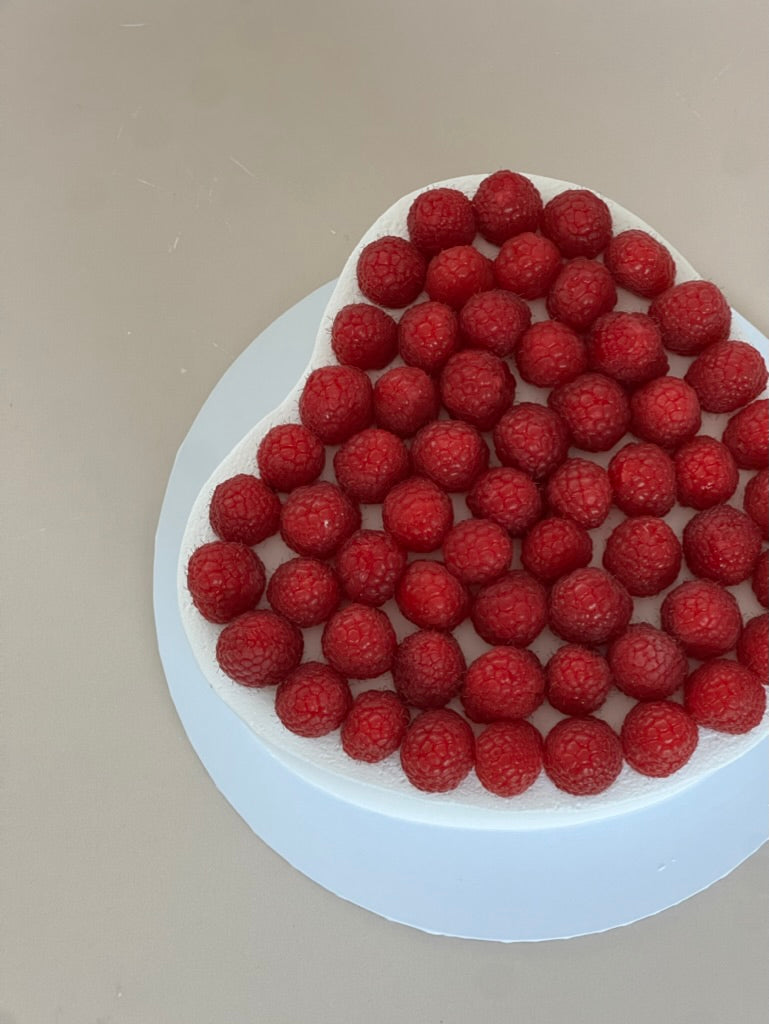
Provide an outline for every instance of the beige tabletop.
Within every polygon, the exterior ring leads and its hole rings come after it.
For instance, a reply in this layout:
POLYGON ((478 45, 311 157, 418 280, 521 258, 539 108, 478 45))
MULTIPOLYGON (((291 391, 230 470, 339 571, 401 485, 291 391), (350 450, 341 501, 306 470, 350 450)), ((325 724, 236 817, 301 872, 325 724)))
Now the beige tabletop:
POLYGON ((609 194, 657 227, 750 319, 769 332, 766 300, 769 108, 766 97, 767 13, 761 0, 460 2, 243 0, 10 0, 2 5, 2 264, 3 622, 0 769, 0 1024, 191 1024, 426 1021, 436 1024, 579 1021, 680 1024, 765 1021, 769 847, 720 883, 673 910, 623 930, 569 942, 507 947, 430 936, 387 922, 332 896, 294 871, 255 837, 216 790, 193 753, 171 704, 156 649, 151 602, 153 532, 174 454, 205 397, 234 358, 276 315, 337 273, 349 248, 380 211, 399 195, 436 179, 505 166, 577 181, 609 194))

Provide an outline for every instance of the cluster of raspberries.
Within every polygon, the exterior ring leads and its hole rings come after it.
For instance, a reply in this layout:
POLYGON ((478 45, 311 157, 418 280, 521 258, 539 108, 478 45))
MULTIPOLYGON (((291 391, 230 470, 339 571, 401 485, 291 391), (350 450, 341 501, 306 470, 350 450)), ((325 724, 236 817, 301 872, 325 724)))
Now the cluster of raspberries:
POLYGON ((731 587, 749 579, 759 603, 768 606, 768 401, 758 398, 768 379, 763 359, 751 345, 729 338, 731 310, 717 286, 699 279, 675 285, 675 262, 661 242, 639 229, 613 235, 610 208, 589 190, 567 190, 545 204, 530 180, 507 170, 484 179, 472 199, 451 188, 432 188, 415 198, 408 215, 408 237, 384 236, 363 247, 356 266, 362 301, 341 308, 329 329, 336 362, 309 374, 299 404, 299 420, 271 428, 257 449, 258 475, 240 474, 217 485, 210 503, 210 526, 220 539, 199 547, 188 561, 188 588, 203 617, 223 626, 216 645, 219 666, 244 687, 275 687, 275 710, 287 729, 312 738, 338 730, 345 753, 363 762, 377 762, 399 751, 404 772, 414 786, 433 793, 455 789, 473 768, 485 788, 504 797, 522 793, 544 770, 558 788, 575 795, 597 794, 613 784, 624 763, 646 776, 665 777, 685 765, 698 743, 698 726, 737 734, 754 728, 763 717, 768 669, 767 613, 744 621, 731 587), (614 687, 635 701, 618 734, 596 714, 614 687), (268 579, 255 547, 278 532, 291 554, 268 579), (452 631, 467 618, 489 649, 469 665, 452 631), (632 622, 635 598, 663 593, 659 623, 632 622), (564 641, 544 666, 528 647, 546 627, 564 641), (545 737, 527 720, 545 700, 564 716, 545 737), (322 625, 322 661, 303 661, 303 630, 322 625), (646 312, 615 312, 619 287, 651 301, 646 312), (592 535, 614 506, 625 516, 598 551, 592 535), (700 433, 702 412, 728 415, 721 440, 700 433), (416 630, 399 641, 384 606, 392 601, 416 630), (676 503, 693 511, 680 538, 664 519, 676 503), (360 505, 381 506, 381 529, 362 529, 360 505), (515 403, 516 376, 541 391, 541 400, 515 403), (689 360, 683 378, 670 373, 669 352, 689 360), (742 471, 750 471, 741 508, 731 504, 742 471), (381 687, 351 691, 350 683, 389 675, 381 687), (543 298, 549 318, 533 323, 530 301, 543 298), (468 516, 457 521, 451 495, 464 494, 468 516), (478 234, 496 249, 492 260, 472 244, 478 234), (606 470, 589 453, 611 452, 606 470), (684 562, 691 578, 676 585, 684 562))

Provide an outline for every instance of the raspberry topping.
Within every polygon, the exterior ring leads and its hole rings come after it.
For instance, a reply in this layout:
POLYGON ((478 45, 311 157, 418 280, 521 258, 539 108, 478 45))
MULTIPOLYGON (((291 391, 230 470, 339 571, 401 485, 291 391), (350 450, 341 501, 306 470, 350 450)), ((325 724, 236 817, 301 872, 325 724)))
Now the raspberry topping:
POLYGON ((471 612, 472 621, 478 635, 490 645, 512 645, 518 647, 527 647, 541 632, 547 623, 547 602, 545 588, 526 572, 512 571, 499 579, 481 588, 476 595, 471 612))
POLYGON ((429 301, 415 305, 405 312, 398 325, 398 341, 400 355, 406 364, 419 368, 430 374, 437 373, 453 353, 459 348, 460 342, 458 318, 452 308, 441 302, 429 301))
POLYGON ((459 692, 466 664, 461 648, 453 636, 444 632, 423 630, 406 637, 399 645, 394 658, 392 672, 396 690, 406 703, 421 709, 442 707, 459 692))
POLYGON ((734 411, 756 398, 767 384, 767 370, 763 357, 753 346, 741 341, 726 341, 713 344, 694 360, 685 376, 686 381, 696 391, 702 410, 714 413, 722 413, 734 411))
POLYGON ((720 505, 697 514, 687 523, 683 533, 683 549, 688 567, 696 575, 729 586, 737 584, 751 575, 761 548, 760 531, 753 521, 741 511, 729 505, 720 505))
POLYGON ((599 373, 586 373, 552 391, 548 400, 552 408, 561 415, 572 436, 574 445, 588 451, 605 451, 613 447, 625 434, 630 422, 630 408, 624 391, 616 381, 599 373))
POLYGON ((553 631, 569 642, 587 644, 598 644, 603 643, 624 631, 632 615, 633 603, 625 587, 613 577, 599 568, 587 567, 575 571, 555 583, 550 594, 550 624, 553 631))
POLYGON ((302 423, 326 444, 339 444, 370 424, 373 416, 373 403, 372 386, 368 376, 362 370, 347 366, 326 366, 313 371, 306 380, 299 402, 299 410, 302 423))
POLYGON ((680 643, 690 657, 705 659, 725 654, 736 646, 742 627, 742 620, 738 604, 733 594, 717 584, 706 580, 684 582, 666 595, 660 610, 662 628, 680 643))
POLYGON ((501 526, 514 536, 523 535, 539 517, 541 512, 541 500, 538 488, 531 478, 519 470, 508 467, 489 469, 479 478, 467 496, 466 500, 469 510, 475 517, 490 519, 501 526))
POLYGON ((396 590, 396 601, 401 612, 405 617, 421 629, 452 630, 464 620, 469 610, 469 596, 464 586, 440 562, 417 560, 408 564, 396 590))
POLYGON ((214 491, 209 508, 209 518, 212 529, 222 540, 239 542, 252 547, 277 532, 279 526, 281 505, 275 493, 260 480, 249 474, 239 474, 217 485, 214 491))
POLYGON ((401 744, 409 723, 408 710, 398 696, 391 691, 379 690, 366 690, 357 695, 342 726, 341 741, 345 753, 353 759, 369 763, 375 763, 381 761, 396 751, 401 744))
POLYGON ((701 510, 726 502, 733 494, 739 481, 737 466, 727 447, 711 436, 696 436, 679 448, 674 457, 678 500, 680 504, 701 510))
POLYGON ((476 293, 491 289, 494 284, 493 268, 491 262, 470 244, 445 249, 432 258, 427 269, 425 288, 431 300, 438 301, 458 310, 476 293))
POLYGON ((294 490, 284 504, 281 517, 281 535, 286 545, 299 554, 319 558, 326 558, 335 552, 342 542, 360 527, 361 519, 359 510, 339 488, 329 482, 320 482, 294 490))
POLYGON ((593 529, 600 525, 608 516, 612 501, 612 489, 607 471, 603 467, 581 458, 572 458, 566 460, 553 474, 548 481, 546 488, 546 499, 550 508, 560 516, 571 519, 586 529, 593 529))
POLYGON ((624 756, 630 766, 639 773, 654 777, 666 777, 677 771, 689 761, 698 743, 698 729, 695 721, 680 704, 667 701, 657 701, 652 703, 636 705, 627 715, 621 730, 621 739, 624 756))
POLYGON ((360 290, 370 301, 382 306, 393 308, 402 308, 413 302, 421 292, 425 281, 426 267, 425 259, 411 243, 397 236, 385 236, 370 243, 361 251, 357 265, 357 279, 360 290))
POLYGON ((460 492, 468 490, 488 467, 489 451, 479 432, 472 426, 460 420, 441 420, 430 423, 419 431, 412 445, 411 454, 415 472, 425 475, 443 490, 449 492, 460 492))
POLYGON ((769 538, 769 471, 764 469, 753 476, 747 483, 744 494, 744 510, 758 526, 765 538, 769 538))
POLYGON ((663 348, 660 332, 654 320, 642 313, 612 312, 602 317, 594 324, 587 342, 590 364, 592 368, 625 384, 637 384, 668 373, 669 364, 663 348))
POLYGON ((675 265, 671 255, 664 245, 642 230, 630 229, 613 237, 609 242, 604 255, 604 260, 618 285, 636 294, 646 298, 653 298, 673 285, 675 277, 675 265))
POLYGON ((749 469, 765 469, 769 464, 769 400, 763 399, 752 403, 732 416, 723 434, 723 441, 732 454, 739 467, 749 469))
POLYGON ((360 604, 350 604, 333 615, 327 622, 322 635, 322 653, 330 665, 345 676, 356 679, 370 679, 380 676, 391 668, 397 644, 395 633, 387 615, 379 609, 360 604))
POLYGON ((515 355, 518 370, 524 380, 538 387, 554 387, 571 382, 586 370, 588 365, 587 351, 584 343, 570 327, 555 320, 546 320, 532 325, 524 334, 518 344, 515 355))
POLYGON ((345 541, 336 555, 336 567, 346 596, 352 601, 373 606, 382 605, 394 596, 396 585, 405 568, 406 555, 390 536, 383 532, 374 530, 360 530, 345 541))
POLYGON ((414 477, 399 484, 390 491, 383 502, 382 515, 384 528, 398 544, 410 551, 425 552, 437 550, 442 544, 453 523, 453 507, 447 495, 430 480, 414 477))
POLYGON ((570 189, 559 194, 545 205, 542 217, 542 233, 554 242, 565 257, 594 257, 604 250, 610 239, 612 230, 612 218, 607 204, 592 192, 582 189, 570 189))
POLYGON ((537 657, 530 651, 505 646, 494 648, 479 657, 467 669, 461 694, 462 703, 468 717, 475 722, 486 723, 502 720, 525 718, 534 712, 544 699, 545 676, 537 657))
POLYGON ((295 669, 278 687, 275 698, 275 711, 285 727, 298 735, 306 737, 319 737, 334 731, 342 724, 353 702, 346 679, 330 666, 317 662, 307 662, 295 669))
POLYGON ((485 350, 499 357, 506 357, 511 355, 521 337, 531 323, 531 311, 527 303, 510 292, 492 289, 473 295, 462 308, 459 317, 459 323, 462 335, 467 344, 473 347, 485 350))
POLYGON ((515 390, 515 381, 505 361, 487 351, 468 349, 451 356, 441 372, 439 384, 442 402, 452 417, 467 422, 481 430, 491 429, 511 403, 515 390))
POLYGON ((675 448, 696 434, 701 424, 700 408, 696 393, 686 382, 676 377, 664 376, 648 382, 634 392, 631 399, 632 431, 641 438, 665 448, 675 448))
POLYGON ((731 311, 721 291, 713 284, 707 281, 693 280, 674 286, 657 297, 649 307, 649 314, 658 322, 665 346, 671 351, 685 355, 694 355, 714 343, 727 339, 731 322, 731 311))
POLYGON ((538 731, 527 721, 499 721, 488 726, 476 739, 476 761, 475 770, 479 780, 486 789, 498 796, 509 797, 521 794, 535 782, 542 770, 542 740, 538 731))
POLYGON ((490 242, 500 245, 513 236, 523 232, 536 230, 542 210, 542 202, 539 192, 527 177, 509 170, 500 170, 490 175, 481 182, 473 200, 479 231, 490 242))
POLYGON ((560 268, 561 258, 557 247, 548 239, 531 232, 525 232, 507 240, 502 246, 494 262, 494 271, 497 284, 502 288, 514 293, 525 299, 532 300, 546 295, 560 268))
POLYGON ((601 315, 612 310, 617 301, 616 287, 610 273, 603 264, 584 258, 575 258, 564 265, 552 285, 547 297, 547 310, 550 316, 579 331, 586 330, 601 315))
POLYGON ((278 684, 290 674, 300 662, 303 651, 303 636, 298 628, 272 611, 258 610, 243 614, 225 627, 220 634, 216 646, 216 657, 221 670, 236 682, 246 687, 264 687, 278 684))
POLYGON ((489 583, 501 576, 509 569, 513 554, 513 544, 507 532, 495 522, 481 519, 470 519, 457 523, 448 534, 443 544, 443 556, 446 567, 465 585, 489 583))
POLYGON ((686 681, 684 693, 685 707, 699 725, 726 733, 737 734, 748 732, 761 722, 766 706, 766 692, 756 676, 741 664, 727 659, 715 659, 702 665, 691 674, 686 681))
POLYGON ((522 540, 521 561, 526 570, 545 583, 550 583, 574 570, 588 565, 592 557, 593 546, 589 534, 581 527, 571 520, 560 518, 548 518, 536 523, 522 540))
POLYGON ((338 606, 341 598, 341 590, 338 578, 329 565, 312 558, 294 558, 280 565, 271 576, 267 589, 267 600, 276 612, 300 628, 308 628, 326 621, 338 606))
POLYGON ((579 645, 569 644, 559 648, 550 659, 546 667, 546 694, 551 705, 557 710, 572 716, 584 716, 596 710, 604 703, 612 685, 612 676, 606 659, 595 651, 579 645))
POLYGON ((496 454, 502 464, 520 469, 536 479, 543 479, 565 460, 570 441, 567 428, 561 417, 554 411, 544 406, 531 403, 521 403, 506 411, 493 430, 493 438, 496 454))
POLYGON ((764 613, 755 617, 746 624, 737 646, 737 658, 747 668, 755 674, 765 686, 769 681, 769 614, 764 613))
POLYGON ((203 545, 195 550, 189 560, 187 568, 187 586, 195 606, 201 615, 210 622, 225 623, 256 606, 262 595, 265 583, 265 573, 263 563, 250 548, 238 542, 215 541, 203 545))
POLYGON ((474 735, 468 723, 457 713, 448 709, 434 709, 421 713, 409 727, 400 749, 401 764, 404 772, 412 785, 421 790, 429 792, 445 792, 455 789, 469 773, 474 764, 474 735))
POLYGON ((410 465, 408 450, 402 440, 394 434, 380 428, 369 428, 355 435, 344 443, 334 456, 334 469, 337 480, 342 488, 353 500, 364 503, 380 503, 394 485, 408 476, 410 465))
POLYGON ((331 328, 331 345, 339 363, 353 366, 365 370, 384 368, 394 357, 397 351, 397 325, 391 317, 378 307, 363 303, 355 303, 343 307, 336 315, 331 328))
POLYGON ((650 596, 661 592, 672 584, 680 572, 682 557, 681 545, 676 535, 663 519, 647 516, 626 519, 618 525, 609 536, 604 549, 603 564, 627 589, 633 596, 650 596))
POLYGON ((431 256, 443 249, 471 243, 476 233, 475 215, 471 201, 461 192, 455 189, 442 187, 429 189, 417 196, 410 207, 407 219, 407 226, 410 239, 414 246, 426 255, 431 256))
POLYGON ((682 647, 672 636, 646 623, 638 623, 630 626, 609 648, 608 661, 617 687, 625 694, 640 701, 661 700, 669 697, 682 686, 688 671, 688 662, 682 647))
POLYGON ((676 474, 674 465, 669 455, 656 445, 642 442, 634 442, 626 445, 611 458, 608 471, 615 504, 628 516, 645 515, 662 516, 669 512, 675 503, 676 495, 676 474))
POLYGON ((325 449, 322 441, 302 424, 283 424, 271 428, 260 443, 257 454, 257 463, 263 482, 278 491, 288 492, 297 487, 313 483, 323 470, 325 462, 325 449))
POLYGON ((569 718, 559 721, 546 737, 544 747, 544 765, 546 773, 557 787, 573 795, 594 795, 604 791, 615 781, 622 768, 622 748, 618 737, 605 722, 589 716, 580 718, 569 718))
POLYGON ((379 426, 401 437, 411 437, 423 426, 435 418, 439 407, 439 397, 435 383, 425 371, 417 367, 405 366, 393 368, 381 376, 374 386, 373 396, 374 418, 379 426))

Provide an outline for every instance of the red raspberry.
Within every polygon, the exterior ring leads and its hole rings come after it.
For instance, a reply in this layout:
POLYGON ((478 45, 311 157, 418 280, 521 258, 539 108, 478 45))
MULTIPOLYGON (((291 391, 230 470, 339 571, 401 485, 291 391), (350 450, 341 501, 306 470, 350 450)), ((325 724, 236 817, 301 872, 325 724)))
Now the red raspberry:
POLYGON ((601 466, 581 458, 569 458, 558 467, 547 482, 545 495, 548 505, 559 516, 570 519, 586 529, 593 529, 602 524, 610 512, 612 500, 612 489, 607 471, 601 466))
POLYGON ((288 492, 299 486, 303 486, 314 482, 323 470, 325 462, 325 447, 319 439, 302 424, 280 424, 269 430, 260 443, 257 454, 257 463, 262 479, 266 485, 282 492, 288 492))
POLYGON ((522 175, 508 170, 500 170, 486 177, 480 184, 473 200, 479 232, 489 241, 497 245, 522 232, 536 230, 542 210, 542 202, 539 192, 531 181, 522 175))
POLYGON ((765 613, 752 618, 745 626, 737 646, 737 659, 757 676, 760 681, 766 685, 769 681, 769 615, 765 613))
POLYGON ((225 623, 254 607, 259 601, 264 590, 265 576, 264 566, 258 557, 249 547, 237 542, 214 541, 203 545, 195 550, 189 560, 187 568, 187 586, 194 604, 201 615, 210 622, 225 623))
POLYGON ((466 618, 469 607, 469 596, 464 586, 441 564, 435 561, 417 560, 408 564, 396 590, 396 602, 403 616, 422 629, 450 631, 466 618))
POLYGON ((641 442, 633 442, 624 446, 611 459, 608 470, 615 504, 628 516, 644 515, 663 516, 674 506, 676 497, 676 477, 673 461, 662 449, 655 445, 641 442))
POLYGON ((320 561, 310 558, 294 558, 278 566, 270 579, 267 589, 267 600, 275 611, 300 628, 308 628, 326 621, 338 606, 341 598, 341 590, 338 578, 331 567, 320 561))
POLYGON ((472 426, 460 420, 439 420, 431 423, 422 428, 413 441, 411 452, 414 470, 435 482, 443 490, 453 493, 467 491, 488 467, 489 451, 479 432, 472 426))
POLYGON ((753 476, 748 482, 745 489, 743 502, 745 511, 757 525, 765 538, 769 537, 769 471, 764 469, 753 476))
POLYGON ((579 331, 588 329, 597 318, 613 309, 617 301, 617 294, 613 279, 604 265, 589 259, 575 258, 563 266, 548 292, 546 305, 549 316, 579 331))
POLYGON ((548 518, 536 523, 522 540, 521 561, 526 570, 545 583, 550 583, 574 570, 588 565, 592 557, 592 542, 588 533, 573 521, 561 518, 548 518))
POLYGON ((378 307, 363 303, 354 303, 344 307, 337 313, 331 328, 331 345, 339 363, 354 366, 363 370, 382 369, 393 359, 397 351, 397 325, 391 317, 378 307))
POLYGON ((435 374, 440 370, 447 360, 460 346, 459 324, 456 313, 447 305, 441 302, 427 301, 414 306, 405 312, 398 325, 399 352, 404 362, 411 366, 417 367, 429 374, 435 374))
POLYGON ((767 370, 763 357, 753 346, 741 341, 726 341, 713 344, 697 357, 686 372, 685 379, 696 392, 702 409, 714 413, 731 412, 745 405, 761 393, 767 382, 767 370))
POLYGON ((479 478, 467 496, 466 502, 473 517, 493 520, 514 536, 521 536, 539 519, 541 512, 541 498, 537 486, 525 473, 510 467, 489 469, 479 478))
POLYGON ((698 580, 684 582, 666 595, 660 610, 662 628, 679 642, 690 657, 704 659, 719 656, 733 649, 738 641, 742 626, 742 620, 738 604, 733 594, 711 581, 698 580))
POLYGON ((763 399, 752 403, 731 417, 723 435, 723 442, 729 449, 739 467, 749 469, 765 469, 769 464, 769 400, 763 399))
POLYGON ((384 532, 373 530, 360 530, 346 540, 337 553, 336 565, 346 596, 351 600, 359 603, 376 606, 383 604, 394 596, 396 585, 405 568, 406 556, 399 546, 384 532))
POLYGON ((673 285, 676 269, 672 256, 664 245, 642 230, 630 229, 613 237, 609 242, 604 255, 604 261, 618 284, 629 291, 646 298, 653 298, 673 285))
POLYGON ((374 386, 373 399, 375 422, 381 427, 401 437, 410 437, 438 414, 439 398, 436 384, 425 371, 417 367, 405 366, 389 370, 379 378, 374 386))
POLYGON ((326 444, 339 444, 369 425, 373 417, 373 402, 372 385, 366 373, 354 367, 344 366, 326 366, 313 371, 306 380, 299 402, 299 411, 303 424, 312 431, 326 444))
POLYGON ((756 561, 752 577, 751 584, 754 594, 761 605, 765 607, 769 607, 769 552, 765 549, 759 556, 756 561))
POLYGON ((357 264, 357 279, 360 290, 369 300, 379 305, 392 308, 403 308, 413 302, 423 289, 426 271, 426 262, 421 253, 408 241, 396 236, 385 236, 368 244, 360 253, 357 264))
POLYGON ((421 713, 409 727, 400 749, 401 764, 404 772, 413 786, 426 792, 445 792, 455 789, 469 773, 474 764, 474 735, 468 723, 457 713, 448 709, 434 709, 421 713))
POLYGON ((422 630, 406 637, 399 645, 395 655, 392 671, 396 691, 406 703, 421 709, 442 707, 459 692, 466 664, 461 648, 453 636, 444 632, 422 630))
POLYGON ((242 615, 226 626, 219 635, 216 648, 216 657, 221 670, 236 682, 247 687, 264 687, 278 684, 294 670, 301 660, 303 649, 303 637, 299 629, 272 611, 256 610, 242 615))
POLYGON ((761 534, 755 523, 741 511, 729 505, 721 505, 698 513, 690 519, 683 531, 683 549, 688 567, 697 576, 715 581, 727 586, 735 585, 750 576, 761 549, 761 534))
POLYGON ((662 346, 661 334, 654 320, 642 313, 612 312, 602 317, 594 324, 587 342, 590 364, 592 368, 625 384, 638 384, 667 373, 669 369, 668 359, 662 346))
POLYGON ((366 690, 356 697, 341 729, 341 742, 345 753, 353 759, 369 763, 382 761, 398 749, 405 735, 409 721, 409 712, 398 696, 390 690, 366 690))
POLYGON ((560 268, 561 256, 556 246, 548 239, 531 232, 525 232, 509 239, 503 245, 494 262, 494 270, 496 281, 499 286, 528 300, 533 300, 546 295, 560 268))
POLYGON ((390 491, 383 502, 382 515, 384 528, 398 544, 410 551, 425 552, 437 550, 442 544, 453 523, 453 507, 447 495, 430 480, 414 477, 399 484, 390 491))
POLYGON ((605 702, 612 685, 612 676, 606 659, 593 650, 577 645, 564 645, 553 654, 546 667, 546 695, 551 705, 557 710, 571 716, 584 716, 598 709, 605 702))
POLYGON ((504 529, 496 523, 481 519, 471 519, 458 522, 448 534, 443 544, 443 556, 446 567, 463 583, 468 585, 489 583, 501 576, 509 569, 513 554, 513 543, 504 529))
POLYGON ((486 724, 493 721, 526 718, 544 702, 545 676, 539 661, 531 651, 506 646, 493 648, 474 661, 467 670, 461 692, 461 700, 467 716, 473 721, 486 724))
POLYGON ((696 393, 686 382, 676 377, 664 376, 648 382, 635 391, 631 398, 632 430, 638 437, 666 448, 675 448, 696 434, 701 424, 700 408, 696 393))
POLYGON ((397 646, 396 636, 388 616, 379 609, 359 604, 350 604, 334 614, 325 625, 322 636, 322 652, 330 665, 345 676, 356 679, 369 679, 377 677, 390 670, 397 646))
POLYGON ((578 718, 568 718, 558 722, 546 737, 544 747, 544 765, 546 773, 558 788, 573 795, 581 796, 598 794, 609 788, 619 775, 622 767, 622 748, 618 737, 604 721, 589 716, 578 718))
POLYGON ((292 732, 304 737, 320 737, 337 729, 343 722, 352 704, 352 698, 348 684, 344 677, 328 665, 317 662, 307 662, 295 669, 278 687, 275 698, 275 710, 283 725, 292 732))
POLYGON ((603 558, 604 567, 626 587, 629 593, 635 596, 650 596, 661 592, 672 584, 680 572, 682 557, 681 545, 676 535, 663 519, 647 516, 626 519, 613 530, 606 542, 603 558))
POLYGON ((427 269, 425 288, 430 299, 443 303, 455 309, 460 309, 474 294, 491 289, 494 285, 493 266, 490 260, 471 245, 462 245, 443 250, 431 259, 427 269))
POLYGON ((299 554, 319 558, 326 558, 335 552, 342 542, 360 527, 360 511, 338 487, 328 482, 321 482, 296 489, 288 498, 283 507, 281 519, 281 535, 285 543, 299 554))
POLYGON ((599 568, 587 567, 575 571, 557 581, 550 592, 550 624, 553 631, 569 642, 587 644, 601 644, 623 632, 627 626, 633 611, 633 602, 624 586, 610 575, 599 568))
POLYGON ((252 547, 278 531, 281 506, 277 495, 260 480, 249 474, 239 474, 219 484, 214 490, 209 509, 209 518, 212 529, 222 540, 239 542, 252 547))
POLYGON ((511 355, 521 337, 531 323, 531 311, 527 303, 510 292, 493 289, 473 295, 462 308, 459 317, 459 323, 462 335, 469 346, 486 350, 499 357, 505 357, 511 355))
POLYGON ((364 503, 380 503, 394 485, 408 476, 410 466, 409 453, 403 441, 394 434, 380 428, 368 428, 347 440, 334 456, 334 468, 337 480, 344 491, 354 500, 364 503))
POLYGON ((571 328, 555 320, 547 320, 533 324, 524 334, 517 347, 515 357, 519 373, 524 380, 538 387, 549 388, 568 383, 584 372, 588 365, 587 351, 584 343, 571 328))
POLYGON ((586 373, 552 391, 548 400, 550 405, 562 416, 573 438, 574 445, 588 451, 606 451, 613 447, 625 434, 630 422, 630 408, 625 393, 618 383, 610 378, 597 373, 586 373))
POLYGON ((453 418, 465 421, 481 430, 490 430, 511 403, 515 392, 515 381, 505 361, 490 353, 480 350, 467 349, 452 356, 441 371, 439 386, 443 404, 453 418))
POLYGON ((542 767, 542 739, 536 728, 526 721, 499 721, 488 726, 476 739, 476 774, 483 787, 498 796, 509 797, 519 795, 529 788, 540 775, 542 767))
POLYGON ((689 761, 698 743, 698 729, 695 721, 680 704, 667 701, 657 701, 652 703, 635 705, 625 718, 621 731, 621 740, 625 759, 634 770, 644 775, 654 777, 666 777, 677 771, 689 761))
POLYGON ((407 219, 408 232, 412 243, 427 256, 431 256, 443 249, 471 243, 476 233, 475 215, 471 201, 460 191, 450 188, 432 188, 422 193, 412 202, 407 219))
POLYGON ((688 662, 682 647, 672 636, 646 623, 638 623, 630 626, 609 648, 608 660, 617 688, 627 695, 641 701, 650 701, 662 700, 669 697, 682 686, 688 671, 688 662))
POLYGON ((532 403, 520 403, 505 413, 494 428, 493 438, 496 454, 502 464, 520 469, 537 479, 546 477, 565 460, 570 442, 569 434, 564 422, 558 414, 545 406, 532 403))
POLYGON ((696 354, 715 342, 727 340, 731 321, 731 311, 721 291, 713 284, 707 281, 693 280, 674 286, 657 297, 649 307, 649 313, 659 324, 665 346, 671 351, 685 355, 696 354))
POLYGON ((491 645, 509 645, 526 648, 541 633, 547 622, 547 604, 545 588, 536 580, 523 571, 512 571, 496 581, 481 588, 476 596, 471 612, 471 617, 475 630, 481 638, 491 645))
POLYGON ((558 194, 545 205, 542 217, 542 233, 556 244, 565 257, 595 257, 607 246, 612 234, 612 218, 607 204, 592 192, 582 189, 570 189, 558 194))
POLYGON ((698 435, 681 446, 675 454, 674 459, 678 500, 680 504, 701 510, 726 502, 733 494, 739 481, 737 466, 727 447, 712 437, 698 435))
POLYGON ((740 734, 748 732, 761 722, 766 706, 766 693, 757 677, 741 664, 727 659, 715 659, 702 665, 691 674, 686 681, 684 692, 685 707, 699 725, 730 734, 740 734))

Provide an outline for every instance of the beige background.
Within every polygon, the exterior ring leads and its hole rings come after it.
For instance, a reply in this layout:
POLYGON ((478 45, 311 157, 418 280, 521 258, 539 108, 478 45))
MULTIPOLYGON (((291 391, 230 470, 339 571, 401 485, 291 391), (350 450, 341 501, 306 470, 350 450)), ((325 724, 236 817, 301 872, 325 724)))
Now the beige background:
POLYGON ((3 177, 0 275, 3 352, 3 573, 0 1024, 118 1024, 340 1021, 503 1022, 592 1021, 679 1024, 765 1021, 769 848, 699 898, 631 928, 567 943, 508 947, 434 938, 387 922, 332 897, 293 871, 254 836, 216 792, 188 744, 168 697, 155 646, 150 596, 153 532, 173 455, 204 398, 237 354, 282 310, 337 273, 352 242, 393 198, 433 179, 507 166, 578 181, 605 191, 657 226, 761 328, 767 332, 767 18, 762 0, 595 2, 253 2, 190 0, 4 0, 2 10, 3 177))

